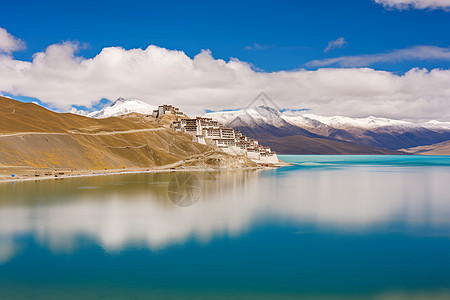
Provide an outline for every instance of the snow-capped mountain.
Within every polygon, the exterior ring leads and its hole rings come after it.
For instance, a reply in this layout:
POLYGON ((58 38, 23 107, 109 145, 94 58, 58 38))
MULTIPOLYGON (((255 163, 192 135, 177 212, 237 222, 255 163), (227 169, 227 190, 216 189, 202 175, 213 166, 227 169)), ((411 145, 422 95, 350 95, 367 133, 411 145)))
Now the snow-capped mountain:
POLYGON ((405 121, 374 117, 372 116, 365 118, 354 118, 339 116, 327 117, 306 113, 288 112, 283 113, 282 117, 290 123, 308 130, 314 133, 323 135, 329 137, 371 146, 381 147, 389 149, 399 149, 439 143, 450 139, 450 122, 430 121, 426 123, 414 123, 405 121))
MULTIPOLYGON (((374 129, 382 127, 410 127, 423 126, 420 124, 415 124, 410 122, 376 117, 372 116, 365 118, 355 118, 340 116, 335 116, 329 117, 312 114, 305 111, 294 111, 288 110, 281 112, 266 106, 260 106, 249 108, 236 110, 213 112, 204 115, 218 120, 224 124, 226 124, 238 117, 249 124, 253 123, 260 124, 264 123, 276 126, 283 123, 283 120, 291 124, 304 128, 314 128, 326 125, 338 129, 356 128, 369 129, 374 129)), ((429 127, 450 127, 450 123, 431 121, 427 123, 429 127)))
POLYGON ((261 106, 231 111, 226 111, 207 113, 204 117, 209 117, 217 120, 227 126, 243 132, 245 134, 251 137, 260 138, 268 135, 281 136, 298 135, 309 136, 311 137, 316 135, 300 127, 293 125, 282 118, 282 114, 273 108, 261 105, 261 106))
POLYGON ((121 97, 109 105, 98 111, 91 112, 89 113, 85 111, 79 110, 72 108, 71 113, 83 115, 93 118, 102 118, 115 117, 131 113, 152 114, 153 110, 157 109, 157 105, 151 105, 146 103, 139 100, 125 99, 121 97))

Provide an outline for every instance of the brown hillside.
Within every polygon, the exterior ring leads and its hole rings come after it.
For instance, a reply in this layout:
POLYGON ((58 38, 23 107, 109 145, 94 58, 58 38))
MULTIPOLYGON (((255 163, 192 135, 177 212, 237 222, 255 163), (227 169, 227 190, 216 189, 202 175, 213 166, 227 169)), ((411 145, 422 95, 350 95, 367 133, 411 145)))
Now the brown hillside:
POLYGON ((123 130, 148 128, 138 123, 135 123, 119 118, 96 119, 88 118, 83 116, 67 113, 59 113, 53 112, 33 103, 24 103, 14 100, 8 98, 0 97, 0 133, 21 132, 66 132, 70 130, 80 130, 85 132, 108 131, 116 131, 123 130))
POLYGON ((171 164, 183 159, 210 151, 215 151, 211 147, 192 142, 191 136, 158 126, 157 122, 153 121, 143 122, 139 119, 125 118, 94 119, 67 113, 55 113, 35 104, 29 103, 24 103, 6 98, 0 96, 0 166, 19 166, 37 168, 58 168, 94 170, 132 168, 146 168, 171 164))

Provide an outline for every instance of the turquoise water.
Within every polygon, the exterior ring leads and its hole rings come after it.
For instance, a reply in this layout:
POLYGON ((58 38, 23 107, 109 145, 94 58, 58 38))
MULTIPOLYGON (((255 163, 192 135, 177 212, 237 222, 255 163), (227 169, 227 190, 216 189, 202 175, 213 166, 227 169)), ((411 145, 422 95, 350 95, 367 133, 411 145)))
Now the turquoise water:
POLYGON ((270 299, 450 299, 450 157, 400 156, 279 156, 293 166, 270 170, 254 171, 137 174, 0 184, 0 299, 270 299))

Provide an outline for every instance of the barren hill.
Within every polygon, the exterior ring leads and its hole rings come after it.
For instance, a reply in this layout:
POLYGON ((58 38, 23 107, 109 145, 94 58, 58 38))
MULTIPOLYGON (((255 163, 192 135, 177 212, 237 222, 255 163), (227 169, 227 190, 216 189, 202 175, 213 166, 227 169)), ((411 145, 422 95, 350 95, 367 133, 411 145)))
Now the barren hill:
POLYGON ((191 136, 164 127, 155 120, 132 117, 95 119, 68 113, 58 113, 50 111, 36 104, 19 102, 8 98, 0 97, 0 167, 4 169, 20 168, 82 170, 128 169, 139 168, 150 168, 169 165, 180 166, 180 160, 190 160, 190 165, 195 164, 201 165, 213 161, 220 166, 224 165, 224 160, 240 166, 251 165, 251 162, 232 159, 223 154, 218 153, 212 147, 192 142, 191 136), (214 156, 214 161, 208 158, 214 156), (196 162, 191 162, 193 156, 196 162))

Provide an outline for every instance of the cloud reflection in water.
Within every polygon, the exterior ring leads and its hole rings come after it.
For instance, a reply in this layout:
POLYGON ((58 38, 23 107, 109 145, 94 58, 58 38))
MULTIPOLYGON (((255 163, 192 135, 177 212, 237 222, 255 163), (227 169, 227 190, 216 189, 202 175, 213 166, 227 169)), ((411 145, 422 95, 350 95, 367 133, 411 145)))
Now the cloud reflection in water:
POLYGON ((3 196, 0 200, 0 263, 9 260, 19 248, 16 244, 17 237, 29 235, 34 236, 38 242, 56 252, 72 252, 77 250, 79 238, 92 238, 107 251, 114 251, 133 246, 161 249, 168 245, 182 243, 192 237, 204 244, 218 236, 240 236, 253 227, 266 222, 302 224, 311 224, 323 230, 351 231, 372 230, 386 230, 390 224, 404 224, 405 231, 426 228, 426 234, 448 234, 450 226, 450 202, 448 198, 450 190, 450 172, 448 168, 428 167, 399 167, 361 166, 339 168, 306 168, 294 167, 269 171, 243 171, 208 173, 196 172, 195 176, 201 181, 201 198, 195 205, 188 207, 176 207, 169 199, 167 192, 168 183, 175 173, 141 174, 28 182, 0 185, 0 191, 3 196))

